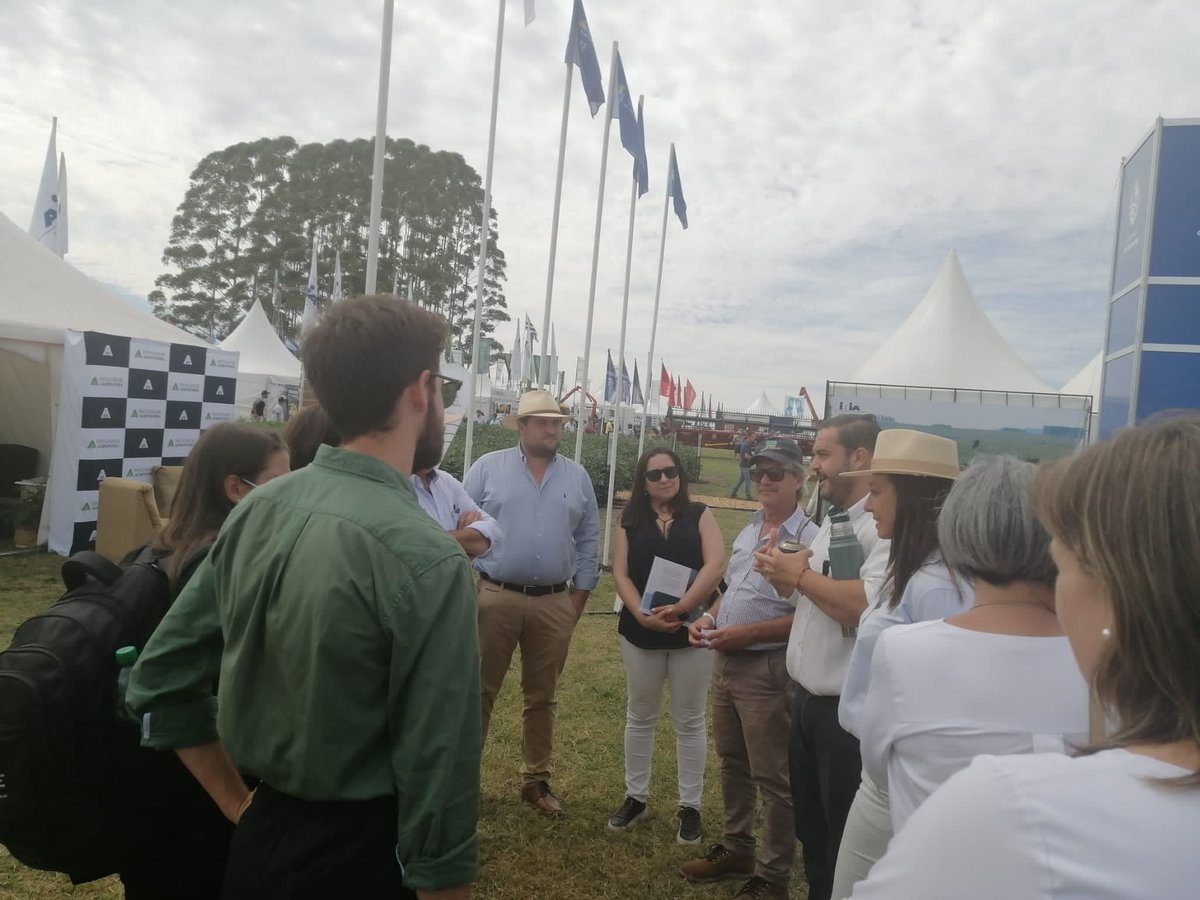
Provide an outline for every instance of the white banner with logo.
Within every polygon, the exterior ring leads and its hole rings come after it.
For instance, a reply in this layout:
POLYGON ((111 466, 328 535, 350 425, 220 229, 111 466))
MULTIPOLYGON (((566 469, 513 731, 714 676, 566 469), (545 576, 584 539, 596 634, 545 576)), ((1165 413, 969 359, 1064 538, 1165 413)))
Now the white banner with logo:
POLYGON ((49 489, 49 550, 64 554, 94 548, 100 481, 113 476, 152 482, 152 470, 159 465, 181 465, 203 430, 215 423, 234 420, 238 353, 217 349, 108 335, 100 333, 66 331, 57 427, 49 489))

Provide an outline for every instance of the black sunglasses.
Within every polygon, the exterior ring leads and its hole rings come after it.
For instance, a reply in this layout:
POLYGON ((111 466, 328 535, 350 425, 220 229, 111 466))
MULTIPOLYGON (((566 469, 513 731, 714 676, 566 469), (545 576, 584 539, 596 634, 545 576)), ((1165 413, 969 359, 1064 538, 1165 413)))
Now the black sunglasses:
POLYGON ((645 475, 646 480, 650 482, 656 483, 661 480, 664 476, 669 480, 675 480, 679 475, 679 467, 672 465, 660 469, 646 470, 645 475))
POLYGON ((436 373, 435 377, 442 381, 442 386, 441 390, 444 408, 452 406, 457 396, 459 391, 463 386, 463 382, 452 377, 436 373))
POLYGON ((760 483, 765 476, 771 482, 780 482, 786 474, 798 474, 795 470, 778 467, 764 469, 760 468, 755 468, 751 470, 750 475, 751 480, 755 483, 760 483))

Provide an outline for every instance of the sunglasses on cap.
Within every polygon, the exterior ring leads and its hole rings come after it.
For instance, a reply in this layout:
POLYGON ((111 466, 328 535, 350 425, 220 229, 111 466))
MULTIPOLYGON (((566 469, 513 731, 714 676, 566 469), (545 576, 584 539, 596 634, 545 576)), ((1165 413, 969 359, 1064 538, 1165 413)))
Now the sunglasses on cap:
POLYGON ((658 469, 646 470, 645 475, 646 480, 655 484, 665 476, 668 480, 673 480, 679 477, 679 467, 673 465, 658 469))
POLYGON ((441 380, 442 384, 441 390, 444 408, 452 406, 463 384, 461 380, 448 376, 436 373, 435 377, 441 380))
POLYGON ((755 483, 761 482, 765 477, 772 482, 779 482, 788 474, 798 474, 794 469, 778 467, 770 468, 753 468, 750 472, 750 478, 755 483))

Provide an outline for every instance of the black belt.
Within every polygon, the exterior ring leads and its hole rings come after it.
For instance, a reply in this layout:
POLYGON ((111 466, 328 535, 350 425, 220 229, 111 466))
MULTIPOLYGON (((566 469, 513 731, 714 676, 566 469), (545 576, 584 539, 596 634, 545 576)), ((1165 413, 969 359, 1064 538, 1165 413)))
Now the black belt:
POLYGON ((565 582, 552 585, 525 585, 505 582, 495 579, 480 571, 481 578, 506 590, 530 596, 542 596, 566 591, 569 584, 565 582))

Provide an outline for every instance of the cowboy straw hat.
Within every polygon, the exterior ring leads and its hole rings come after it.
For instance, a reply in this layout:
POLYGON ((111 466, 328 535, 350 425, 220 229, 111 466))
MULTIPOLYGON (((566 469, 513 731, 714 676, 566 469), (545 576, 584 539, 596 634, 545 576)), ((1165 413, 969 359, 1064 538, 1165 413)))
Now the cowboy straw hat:
POLYGON ((571 419, 571 415, 562 413, 559 405, 551 393, 544 390, 532 390, 523 394, 520 398, 517 411, 505 417, 502 424, 512 430, 517 430, 519 418, 534 416, 546 418, 571 419))
POLYGON ((864 476, 874 474, 901 475, 956 479, 960 473, 957 443, 952 439, 908 429, 885 429, 878 435, 870 469, 865 470, 844 472, 842 476, 864 476))

